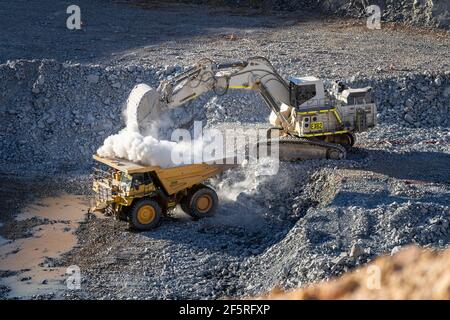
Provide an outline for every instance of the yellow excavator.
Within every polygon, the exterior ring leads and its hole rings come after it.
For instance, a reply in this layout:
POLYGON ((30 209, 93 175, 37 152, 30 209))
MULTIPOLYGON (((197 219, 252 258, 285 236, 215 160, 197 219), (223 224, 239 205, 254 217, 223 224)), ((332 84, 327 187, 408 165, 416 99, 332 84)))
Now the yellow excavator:
POLYGON ((216 95, 224 95, 231 89, 255 90, 260 93, 271 112, 269 120, 272 127, 268 129, 266 144, 278 143, 280 161, 290 161, 322 158, 339 160, 346 158, 346 151, 355 144, 355 132, 363 132, 376 125, 376 106, 373 99, 371 87, 353 89, 340 82, 336 82, 330 90, 326 91, 321 80, 314 77, 291 77, 287 80, 281 77, 269 61, 263 57, 254 57, 246 60, 228 63, 217 63, 209 59, 202 59, 197 64, 171 79, 162 82, 156 90, 150 89, 144 94, 138 104, 136 116, 140 129, 144 130, 146 124, 152 121, 154 113, 169 108, 179 107, 207 92, 213 91, 216 95))

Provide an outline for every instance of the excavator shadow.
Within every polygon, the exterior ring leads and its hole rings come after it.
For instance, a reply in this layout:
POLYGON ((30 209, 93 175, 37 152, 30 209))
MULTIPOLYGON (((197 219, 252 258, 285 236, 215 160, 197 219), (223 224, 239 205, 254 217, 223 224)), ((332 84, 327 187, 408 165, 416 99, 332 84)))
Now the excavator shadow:
POLYGON ((352 160, 357 160, 365 158, 371 161, 363 169, 385 175, 392 178, 403 180, 410 180, 414 182, 450 184, 450 154, 439 152, 427 152, 413 151, 400 153, 381 150, 359 149, 355 149, 355 151, 349 154, 348 158, 352 160))

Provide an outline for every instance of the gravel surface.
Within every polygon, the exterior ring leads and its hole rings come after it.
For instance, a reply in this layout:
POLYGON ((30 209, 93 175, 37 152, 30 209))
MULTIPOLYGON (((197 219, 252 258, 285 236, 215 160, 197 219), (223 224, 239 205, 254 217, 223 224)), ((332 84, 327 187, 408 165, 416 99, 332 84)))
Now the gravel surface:
MULTIPOLYGON (((59 297, 112 299, 145 298, 206 298, 237 297, 261 294, 276 286, 289 288, 327 279, 410 243, 444 249, 450 243, 449 166, 450 41, 446 33, 419 29, 387 28, 373 32, 352 21, 312 19, 309 15, 282 13, 264 16, 250 10, 243 15, 234 10, 182 5, 157 5, 148 10, 116 2, 104 7, 101 1, 79 1, 84 23, 82 31, 70 31, 64 28, 66 2, 41 1, 40 5, 17 0, 0 8, 0 42, 8 44, 0 48, 0 127, 0 157, 4 210, 0 235, 11 238, 27 236, 28 225, 12 230, 12 218, 28 203, 61 190, 79 194, 89 194, 89 172, 92 155, 108 136, 123 128, 122 109, 129 92, 136 83, 145 82, 152 86, 205 56, 218 60, 233 60, 261 54, 269 58, 281 74, 315 75, 329 81, 341 78, 354 85, 373 85, 379 110, 378 129, 359 135, 355 150, 343 161, 308 161, 300 163, 283 163, 275 176, 258 176, 260 168, 249 165, 227 173, 210 184, 218 190, 221 201, 220 212, 213 218, 194 222, 178 211, 153 232, 134 233, 122 222, 88 216, 77 231, 79 245, 53 263, 60 266, 79 265, 82 272, 82 290, 57 292, 59 297), (10 8, 25 13, 19 22, 6 12, 10 8)), ((182 109, 173 110, 172 118, 181 126, 190 128, 193 120, 202 120, 205 126, 221 128, 267 126, 268 111, 257 94, 234 92, 222 97, 204 96, 182 109)))

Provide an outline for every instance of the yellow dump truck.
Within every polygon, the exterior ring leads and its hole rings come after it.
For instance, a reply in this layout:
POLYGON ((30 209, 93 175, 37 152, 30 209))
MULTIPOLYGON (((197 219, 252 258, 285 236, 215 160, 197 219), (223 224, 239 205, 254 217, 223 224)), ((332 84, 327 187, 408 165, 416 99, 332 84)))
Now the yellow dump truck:
POLYGON ((131 226, 138 230, 147 230, 155 228, 160 223, 161 217, 180 204, 182 210, 195 219, 213 216, 218 205, 218 197, 215 191, 202 183, 206 180, 228 169, 233 165, 226 164, 193 164, 167 168, 162 168, 158 166, 143 166, 126 160, 105 158, 95 155, 92 157, 100 163, 107 166, 107 170, 94 169, 93 189, 95 200, 94 211, 101 211, 108 215, 113 215, 118 218, 128 220, 131 226))

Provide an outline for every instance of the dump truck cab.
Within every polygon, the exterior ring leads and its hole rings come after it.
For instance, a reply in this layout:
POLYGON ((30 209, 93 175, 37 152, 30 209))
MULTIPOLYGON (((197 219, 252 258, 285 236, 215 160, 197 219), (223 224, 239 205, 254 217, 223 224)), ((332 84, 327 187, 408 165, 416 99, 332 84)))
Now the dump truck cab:
POLYGON ((167 168, 162 168, 158 166, 145 166, 125 160, 105 158, 94 155, 96 161, 106 166, 106 170, 95 169, 93 177, 93 190, 95 202, 93 210, 103 212, 107 215, 111 215, 122 220, 127 220, 133 228, 140 230, 148 230, 158 226, 162 216, 169 214, 179 203, 183 211, 195 219, 213 216, 218 206, 218 196, 213 189, 203 184, 204 181, 224 171, 234 165, 218 164, 193 164, 167 168))
POLYGON ((125 198, 133 197, 137 197, 151 193, 156 191, 156 187, 151 176, 150 172, 130 174, 123 173, 119 172, 119 181, 118 185, 119 195, 125 198))

